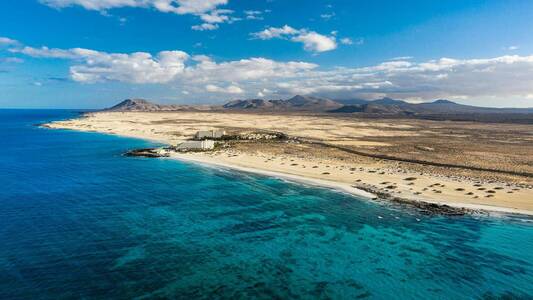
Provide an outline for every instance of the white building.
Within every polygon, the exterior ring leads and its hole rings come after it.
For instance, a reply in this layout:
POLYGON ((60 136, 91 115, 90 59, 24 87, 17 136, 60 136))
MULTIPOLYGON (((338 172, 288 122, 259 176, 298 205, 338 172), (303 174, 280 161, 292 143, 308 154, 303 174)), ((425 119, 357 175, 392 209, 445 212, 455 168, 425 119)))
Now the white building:
POLYGON ((210 150, 214 149, 215 143, 214 141, 210 140, 204 140, 202 141, 186 141, 178 145, 177 148, 178 151, 201 150, 210 150))
POLYGON ((208 131, 198 131, 195 135, 195 139, 202 139, 211 138, 218 139, 223 137, 226 133, 225 131, 221 130, 210 130, 208 131))

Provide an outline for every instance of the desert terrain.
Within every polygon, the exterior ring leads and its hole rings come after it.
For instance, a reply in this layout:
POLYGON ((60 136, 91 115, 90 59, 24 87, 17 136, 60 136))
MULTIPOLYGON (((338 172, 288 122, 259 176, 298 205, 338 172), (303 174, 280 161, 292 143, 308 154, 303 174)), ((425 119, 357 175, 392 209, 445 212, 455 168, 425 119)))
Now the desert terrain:
POLYGON ((224 129, 230 134, 277 132, 286 134, 290 139, 281 141, 260 141, 254 140, 228 141, 214 151, 171 155, 176 158, 264 172, 272 172, 326 182, 337 183, 344 186, 369 191, 382 197, 442 204, 459 207, 516 213, 533 214, 533 125, 523 124, 502 124, 404 119, 365 119, 349 116, 314 113, 200 112, 179 111, 175 112, 106 112, 90 113, 81 118, 51 123, 47 127, 105 133, 152 140, 169 145, 174 145, 191 138, 199 130, 224 129))

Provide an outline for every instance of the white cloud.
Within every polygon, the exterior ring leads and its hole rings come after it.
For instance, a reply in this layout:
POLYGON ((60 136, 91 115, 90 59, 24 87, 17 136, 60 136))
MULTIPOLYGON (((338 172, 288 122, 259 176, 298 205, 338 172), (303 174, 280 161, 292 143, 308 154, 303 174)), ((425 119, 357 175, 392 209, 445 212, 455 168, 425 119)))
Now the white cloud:
POLYGON ((70 76, 73 81, 88 83, 111 81, 117 81, 136 84, 153 83, 163 84, 181 89, 185 88, 190 93, 187 99, 210 97, 211 93, 218 94, 238 94, 244 97, 284 97, 299 93, 343 98, 348 97, 384 96, 421 101, 440 98, 459 99, 465 102, 483 99, 501 99, 503 105, 509 99, 521 99, 529 102, 533 94, 533 56, 512 55, 480 59, 460 59, 444 58, 420 62, 400 58, 365 67, 353 68, 340 67, 329 69, 322 69, 316 64, 294 61, 282 62, 260 57, 218 62, 205 55, 190 56, 183 51, 164 51, 154 55, 142 52, 128 54, 122 53, 107 53, 83 48, 65 49, 21 47, 9 49, 13 52, 38 58, 66 59, 71 61, 70 76))
POLYGON ((137 7, 146 8, 150 7, 162 12, 169 12, 179 14, 202 14, 216 9, 218 6, 227 4, 229 0, 40 0, 41 3, 48 6, 56 8, 63 8, 77 5, 89 10, 95 10, 99 11, 123 7, 137 7))
POLYGON ((216 9, 206 13, 199 15, 201 19, 204 23, 197 25, 192 26, 191 29, 199 31, 204 31, 215 30, 219 28, 218 24, 223 23, 232 23, 241 20, 240 18, 230 16, 233 12, 232 10, 222 9, 216 9))
POLYGON ((333 50, 337 48, 337 45, 335 36, 328 36, 304 29, 296 29, 285 24, 283 27, 278 28, 274 27, 270 27, 262 31, 253 33, 250 35, 254 38, 264 40, 275 39, 273 38, 287 39, 294 42, 300 42, 304 44, 304 50, 312 52, 324 52, 333 50))
POLYGON ((393 60, 410 60, 414 58, 411 56, 397 56, 399 57, 394 57, 389 60, 395 61, 393 60))
POLYGON ((299 30, 297 30, 288 25, 284 25, 284 26, 280 28, 272 27, 266 29, 262 31, 250 34, 255 38, 257 38, 263 40, 267 40, 275 38, 284 38, 288 36, 295 35, 299 33, 299 30))
POLYGON ((302 62, 278 62, 263 58, 254 58, 218 63, 211 60, 208 56, 202 55, 193 56, 191 60, 188 54, 182 51, 163 51, 154 56, 145 52, 138 52, 129 54, 117 53, 109 53, 82 48, 62 49, 43 47, 37 48, 27 47, 9 49, 14 53, 18 53, 37 58, 47 58, 72 60, 73 64, 70 68, 70 75, 74 81, 91 83, 105 81, 119 81, 133 83, 164 83, 180 79, 198 83, 210 83, 234 81, 262 80, 273 78, 288 78, 293 77, 302 72, 314 69, 318 65, 302 62), (185 66, 186 62, 190 62, 190 66, 185 66))
POLYGON ((291 39, 292 41, 301 42, 304 44, 304 50, 312 52, 324 52, 333 50, 337 48, 337 44, 334 37, 331 37, 319 34, 312 31, 310 32, 301 33, 291 39))
POLYGON ((348 38, 344 38, 340 39, 341 44, 346 45, 353 45, 354 43, 352 39, 348 38))
POLYGON ((210 26, 210 29, 205 29, 209 26, 203 26, 206 24, 213 24, 229 22, 234 19, 228 16, 233 11, 224 9, 218 9, 218 7, 227 4, 229 0, 39 0, 43 4, 57 9, 73 6, 80 6, 88 10, 93 10, 103 12, 110 9, 126 7, 151 8, 164 13, 173 13, 181 15, 190 14, 200 17, 205 24, 197 25, 204 30, 212 30, 218 28, 218 26, 210 26))
POLYGON ((177 13, 184 14, 198 14, 208 12, 213 10, 222 5, 226 5, 228 2, 228 0, 173 0, 175 1, 169 0, 157 0, 154 2, 166 2, 178 4, 177 13))
POLYGON ((87 49, 77 48, 67 50, 54 48, 55 49, 51 49, 47 47, 35 48, 26 46, 22 48, 13 48, 8 51, 15 53, 19 53, 38 58, 50 58, 71 59, 75 59, 83 56, 87 56, 90 54, 97 52, 92 50, 87 49))
POLYGON ((18 43, 18 41, 5 37, 0 37, 0 46, 8 46, 17 45, 18 43))
POLYGON ((334 17, 336 15, 333 11, 332 13, 325 13, 320 15, 321 18, 327 21, 334 17))
POLYGON ((296 77, 301 73, 314 69, 318 65, 302 62, 278 62, 264 58, 252 58, 219 63, 212 61, 208 56, 196 56, 192 58, 198 62, 197 65, 187 68, 182 77, 188 81, 199 82, 234 82, 257 81, 262 81, 277 78, 289 78, 296 77))
POLYGON ((90 10, 103 10, 120 7, 144 7, 149 6, 147 2, 143 0, 40 0, 39 2, 45 5, 56 8, 63 8, 76 5, 82 6, 84 8, 90 10))
POLYGON ((204 31, 215 30, 219 28, 220 27, 216 24, 204 23, 199 25, 194 25, 190 28, 197 31, 204 31))
POLYGON ((262 20, 264 19, 263 15, 263 11, 251 10, 246 10, 245 12, 244 10, 245 18, 248 20, 262 20))
POLYGON ((201 14, 200 17, 204 22, 212 24, 223 23, 231 23, 242 20, 241 19, 241 18, 229 16, 234 13, 234 11, 227 9, 215 9, 217 10, 213 10, 208 13, 201 14))
POLYGON ((362 38, 358 38, 354 40, 350 38, 341 38, 340 41, 341 44, 346 45, 357 45, 359 46, 364 44, 365 42, 366 41, 362 38))
POLYGON ((517 46, 513 46, 515 45, 507 47, 507 50, 512 51, 518 50, 520 48, 517 46))
POLYGON ((235 94, 243 94, 244 92, 241 88, 235 85, 230 85, 224 88, 211 84, 207 85, 206 86, 206 91, 213 93, 235 94))
POLYGON ((295 62, 285 63, 259 58, 217 63, 208 59, 203 61, 193 68, 188 68, 180 78, 188 84, 195 84, 195 81, 208 83, 215 82, 219 86, 235 83, 253 93, 248 97, 271 95, 287 96, 299 93, 304 94, 315 94, 333 97, 356 97, 360 95, 378 95, 402 98, 417 98, 428 100, 439 98, 468 99, 488 97, 519 97, 533 93, 533 56, 505 56, 487 59, 458 60, 446 58, 418 63, 406 61, 390 61, 371 66, 359 68, 337 68, 329 70, 319 70, 317 65, 295 62))
POLYGON ((74 81, 89 83, 109 81, 118 81, 132 83, 163 83, 168 82, 174 79, 176 75, 182 73, 185 68, 185 61, 189 58, 187 53, 180 51, 165 51, 159 52, 154 58, 151 54, 143 52, 138 52, 130 54, 112 53, 106 53, 82 48, 66 49, 50 49, 46 47, 39 48, 25 47, 21 49, 11 49, 12 52, 24 54, 32 57, 43 58, 52 58, 73 60, 76 63, 70 67, 70 75, 74 81))

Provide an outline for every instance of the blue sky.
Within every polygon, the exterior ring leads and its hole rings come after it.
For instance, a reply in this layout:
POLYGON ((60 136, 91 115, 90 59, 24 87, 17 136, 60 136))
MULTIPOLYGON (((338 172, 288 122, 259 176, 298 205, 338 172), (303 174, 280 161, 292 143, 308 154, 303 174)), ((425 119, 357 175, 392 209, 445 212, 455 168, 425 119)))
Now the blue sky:
POLYGON ((298 94, 308 94, 336 98, 378 98, 387 96, 417 102, 446 98, 471 105, 533 107, 533 1, 479 1, 473 0, 441 1, 253 0, 21 0, 0 2, 0 107, 101 108, 130 97, 141 97, 164 103, 219 103, 238 98, 283 98, 298 94))

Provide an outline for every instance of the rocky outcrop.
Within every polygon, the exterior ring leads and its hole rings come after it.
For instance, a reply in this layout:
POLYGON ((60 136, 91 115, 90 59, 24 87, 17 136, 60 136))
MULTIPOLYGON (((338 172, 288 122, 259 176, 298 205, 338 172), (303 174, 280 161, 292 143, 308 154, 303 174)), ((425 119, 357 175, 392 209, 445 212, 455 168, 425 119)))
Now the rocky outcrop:
POLYGON ((368 192, 377 196, 378 197, 372 200, 386 200, 398 205, 416 208, 421 214, 428 215, 462 216, 466 214, 482 214, 482 211, 464 208, 448 206, 448 205, 432 203, 428 202, 413 200, 394 196, 390 194, 372 186, 365 184, 356 184, 352 187, 368 192))
POLYGON ((146 157, 151 158, 168 157, 169 155, 165 153, 166 154, 162 154, 159 150, 160 149, 149 148, 145 148, 143 149, 139 149, 131 150, 127 152, 123 155, 133 157, 146 157))

